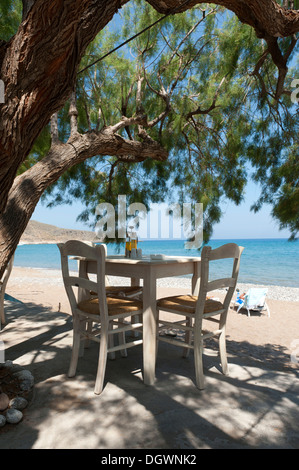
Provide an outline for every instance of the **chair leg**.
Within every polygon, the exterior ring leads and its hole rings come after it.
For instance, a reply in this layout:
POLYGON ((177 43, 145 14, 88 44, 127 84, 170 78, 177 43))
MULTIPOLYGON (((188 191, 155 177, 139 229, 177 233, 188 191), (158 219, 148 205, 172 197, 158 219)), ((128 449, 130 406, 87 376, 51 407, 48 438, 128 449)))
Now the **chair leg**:
POLYGON ((225 330, 223 330, 219 337, 219 346, 220 358, 222 369, 222 371, 224 375, 228 375, 228 365, 227 360, 226 345, 226 341, 225 330))
POLYGON ((203 356, 203 342, 201 336, 200 338, 196 338, 197 335, 195 333, 194 342, 194 355, 195 367, 196 383, 197 387, 201 390, 205 388, 204 382, 203 361, 202 354, 203 356))
POLYGON ((101 339, 99 350, 99 355, 97 373, 95 385, 94 393, 98 395, 102 392, 103 388, 105 373, 107 360, 108 338, 108 326, 105 332, 103 328, 102 330, 101 339))
MULTIPOLYGON (((122 332, 118 334, 119 345, 124 345, 126 344, 125 333, 126 332, 122 332)), ((120 352, 122 357, 126 357, 128 356, 127 349, 121 349, 120 352)), ((132 319, 134 318, 133 316, 132 319)), ((119 322, 120 324, 120 319, 119 322)))
MULTIPOLYGON (((108 334, 108 347, 110 348, 114 347, 114 335, 112 332, 109 336, 108 334)), ((115 352, 109 352, 108 355, 109 360, 115 360, 115 352)), ((109 330, 112 330, 113 328, 113 324, 111 321, 109 324, 109 330)), ((102 332, 101 334, 101 341, 102 339, 102 332)))
POLYGON ((158 354, 159 340, 159 314, 160 312, 157 308, 156 315, 156 361, 157 359, 158 354))
MULTIPOLYGON (((135 322, 141 323, 140 319, 140 315, 133 315, 135 316, 131 316, 131 323, 137 323, 135 322)), ((132 330, 131 332, 131 336, 135 338, 137 338, 139 336, 139 332, 135 330, 132 330)))
POLYGON ((78 360, 80 350, 80 346, 81 340, 79 326, 80 328, 80 319, 75 317, 73 317, 73 342, 71 360, 68 373, 68 377, 74 377, 76 373, 76 371, 78 360))
POLYGON ((4 324, 6 323, 4 307, 4 289, 1 288, 1 285, 0 287, 0 324, 4 324))
MULTIPOLYGON (((86 328, 87 332, 90 333, 92 332, 93 322, 91 321, 87 321, 86 328)), ((90 343, 90 339, 85 339, 84 342, 84 348, 87 349, 89 347, 90 343)))
MULTIPOLYGON (((192 334, 190 330, 185 332, 185 343, 189 344, 190 346, 192 339, 192 334)), ((186 358, 189 356, 190 348, 183 348, 183 357, 186 358)), ((186 326, 192 327, 192 320, 190 317, 186 317, 186 326)))
MULTIPOLYGON (((89 347, 89 344, 90 340, 86 338, 85 337, 82 341, 81 339, 79 350, 79 356, 80 358, 84 356, 84 349, 89 347)), ((92 330, 92 325, 93 325, 92 321, 85 321, 83 322, 81 319, 81 329, 83 324, 84 323, 84 331, 91 332, 92 330)))

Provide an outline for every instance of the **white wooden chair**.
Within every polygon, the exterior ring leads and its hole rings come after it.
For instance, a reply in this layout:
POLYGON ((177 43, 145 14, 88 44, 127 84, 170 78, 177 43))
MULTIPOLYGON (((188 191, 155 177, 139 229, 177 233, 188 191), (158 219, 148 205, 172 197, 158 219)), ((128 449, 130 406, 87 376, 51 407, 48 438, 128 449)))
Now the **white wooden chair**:
POLYGON ((228 375, 228 370, 226 350, 226 323, 229 306, 236 286, 239 271, 240 259, 243 248, 233 243, 229 243, 213 250, 209 246, 205 246, 202 250, 201 259, 201 274, 200 285, 198 295, 194 296, 188 295, 182 295, 162 298, 157 301, 158 319, 158 341, 164 341, 184 348, 184 356, 189 349, 194 349, 195 372, 196 376, 196 384, 199 389, 204 389, 204 379, 202 355, 203 355, 203 341, 208 338, 215 336, 219 336, 219 347, 222 370, 225 375, 228 375), (232 258, 232 269, 228 278, 209 280, 209 272, 210 262, 216 260, 221 260, 227 258, 232 258), (174 329, 183 330, 184 334, 185 342, 176 338, 164 336, 159 334, 165 327, 174 329), (183 320, 172 322, 159 319, 159 313, 161 310, 185 317, 183 320), (208 292, 222 288, 227 288, 223 302, 218 301, 211 298, 207 299, 208 292), (203 327, 203 320, 216 324, 216 329, 209 329, 207 332, 203 327))
MULTIPOLYGON (((111 296, 115 296, 125 298, 136 298, 140 299, 141 297, 143 292, 143 288, 140 286, 123 286, 121 285, 111 286, 107 275, 105 277, 106 295, 111 296)), ((89 246, 95 246, 97 245, 93 242, 86 241, 83 243, 85 243, 89 246)), ((100 244, 104 246, 106 257, 107 255, 107 246, 104 244, 100 244)), ((91 292, 91 295, 97 295, 93 292, 91 292)), ((87 277, 88 277, 88 273, 83 274, 87 277)))
POLYGON ((5 324, 6 323, 4 307, 4 302, 6 286, 10 276, 12 270, 14 259, 14 254, 13 254, 5 270, 2 278, 0 281, 0 330, 1 328, 1 324, 5 324))
POLYGON ((135 330, 142 330, 142 323, 125 322, 126 317, 142 316, 142 302, 137 300, 124 298, 110 297, 106 295, 105 278, 105 249, 104 245, 91 246, 79 241, 69 241, 64 244, 57 244, 60 250, 63 280, 71 307, 73 319, 73 340, 72 355, 68 374, 69 378, 75 376, 82 339, 94 340, 100 344, 97 374, 94 392, 99 395, 102 391, 108 354, 119 350, 125 353, 127 348, 141 344, 144 340, 140 339, 126 343, 124 337, 126 331, 135 330), (75 256, 85 257, 97 263, 96 281, 89 280, 80 273, 71 277, 69 270, 69 258, 75 256), (75 288, 84 289, 86 293, 86 299, 78 301, 75 288), (116 333, 119 337, 119 344, 115 347, 113 338, 116 333), (96 292, 98 297, 90 296, 90 291, 96 292))

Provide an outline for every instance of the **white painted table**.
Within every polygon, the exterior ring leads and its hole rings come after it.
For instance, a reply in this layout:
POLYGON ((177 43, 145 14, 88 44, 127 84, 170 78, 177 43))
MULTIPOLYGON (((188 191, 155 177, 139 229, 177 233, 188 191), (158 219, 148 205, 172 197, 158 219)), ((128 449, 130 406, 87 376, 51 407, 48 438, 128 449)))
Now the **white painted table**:
MULTIPOLYGON (((139 285, 139 280, 143 278, 143 373, 144 383, 148 385, 153 384, 155 377, 156 347, 156 289, 157 279, 192 274, 192 293, 198 291, 198 283, 200 279, 200 257, 169 257, 162 259, 154 260, 144 256, 142 259, 130 259, 123 256, 107 256, 106 261, 106 275, 131 278, 131 285, 139 285)), ((92 273, 96 272, 96 262, 80 259, 80 270, 92 273)))

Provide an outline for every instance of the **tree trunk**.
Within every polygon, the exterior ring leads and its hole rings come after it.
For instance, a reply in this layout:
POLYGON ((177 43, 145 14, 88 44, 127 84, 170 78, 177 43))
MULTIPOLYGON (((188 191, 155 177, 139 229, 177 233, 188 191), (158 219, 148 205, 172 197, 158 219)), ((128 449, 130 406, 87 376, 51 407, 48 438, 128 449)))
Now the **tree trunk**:
POLYGON ((71 1, 59 0, 35 0, 15 35, 8 44, 0 45, 0 75, 5 85, 5 103, 0 105, 0 186, 1 190, 0 207, 0 213, 5 207, 8 194, 20 165, 28 155, 36 138, 49 121, 52 115, 62 107, 74 88, 77 70, 79 64, 86 47, 95 36, 111 19, 120 5, 119 0, 75 0, 71 1))
POLYGON ((115 133, 119 129, 135 122, 143 122, 144 116, 124 119, 118 124, 105 128, 99 132, 91 132, 84 134, 75 133, 66 144, 55 143, 47 155, 39 162, 15 179, 14 183, 9 193, 8 201, 5 210, 0 216, 0 279, 10 258, 14 252, 23 233, 42 194, 49 185, 53 183, 69 168, 95 155, 113 155, 118 156, 125 160, 152 158, 156 160, 167 160, 167 152, 160 145, 153 141, 140 142, 125 139, 115 133))
POLYGON ((211 3, 223 6, 235 13, 242 22, 252 26, 255 30, 258 37, 265 37, 266 35, 274 37, 285 37, 290 36, 299 31, 299 10, 286 10, 277 3, 276 0, 221 0, 212 1, 199 0, 181 1, 179 9, 177 0, 147 0, 158 12, 166 14, 175 9, 176 13, 189 9, 196 5, 207 3, 211 3))

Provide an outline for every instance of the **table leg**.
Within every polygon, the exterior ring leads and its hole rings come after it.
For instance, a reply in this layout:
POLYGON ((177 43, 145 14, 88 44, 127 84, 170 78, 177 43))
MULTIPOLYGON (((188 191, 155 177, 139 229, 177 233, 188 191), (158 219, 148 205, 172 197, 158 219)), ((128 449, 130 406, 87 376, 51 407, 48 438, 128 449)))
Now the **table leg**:
POLYGON ((140 279, 135 277, 132 277, 131 280, 131 286, 140 286, 140 279))
MULTIPOLYGON (((85 278, 88 279, 87 262, 86 260, 80 260, 79 262, 78 260, 78 265, 79 277, 85 278)), ((78 303, 86 299, 90 298, 89 292, 88 294, 85 289, 79 288, 78 289, 78 303)))
POLYGON ((144 383, 148 385, 153 385, 155 378, 156 348, 156 333, 157 329, 156 320, 156 278, 150 270, 149 271, 144 279, 143 294, 143 371, 144 383))

